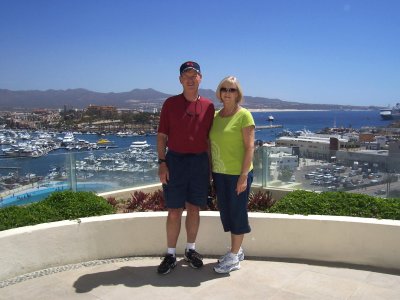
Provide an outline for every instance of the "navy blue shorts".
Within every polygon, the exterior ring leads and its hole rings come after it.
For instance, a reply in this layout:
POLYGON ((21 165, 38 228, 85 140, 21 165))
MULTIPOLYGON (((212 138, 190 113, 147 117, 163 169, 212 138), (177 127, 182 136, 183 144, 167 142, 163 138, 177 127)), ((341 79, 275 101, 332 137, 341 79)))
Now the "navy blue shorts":
POLYGON ((250 189, 253 179, 253 171, 248 173, 247 185, 247 189, 243 192, 237 195, 236 188, 239 175, 230 175, 217 173, 213 173, 213 178, 215 186, 217 198, 217 203, 223 227, 225 232, 230 232, 233 234, 239 235, 251 232, 251 230, 248 219, 248 214, 247 209, 250 189))
POLYGON ((185 201, 197 206, 202 207, 206 206, 210 176, 208 152, 197 154, 184 154, 168 151, 166 155, 166 160, 169 172, 169 179, 168 183, 163 185, 164 196, 167 209, 168 208, 185 208, 185 201))

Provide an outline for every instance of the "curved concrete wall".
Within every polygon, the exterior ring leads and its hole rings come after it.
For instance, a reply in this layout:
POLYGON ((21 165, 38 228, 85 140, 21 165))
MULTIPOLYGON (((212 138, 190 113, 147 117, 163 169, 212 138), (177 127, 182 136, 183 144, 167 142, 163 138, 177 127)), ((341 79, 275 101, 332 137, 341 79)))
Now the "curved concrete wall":
MULTIPOLYGON (((166 248, 165 226, 166 212, 120 214, 97 217, 84 218, 80 220, 50 223, 18 228, 0 232, 1 253, 0 258, 0 280, 8 279, 18 275, 46 268, 99 259, 130 256, 145 256, 162 255, 166 248)), ((292 216, 276 214, 250 213, 251 233, 246 235, 244 246, 247 256, 303 259, 364 265, 387 268, 400 269, 400 221, 325 216, 292 216)), ((225 252, 229 244, 229 234, 222 231, 218 212, 203 211, 197 245, 200 252, 206 255, 219 255, 225 252)), ((178 254, 183 254, 186 240, 183 228, 178 243, 178 254)))

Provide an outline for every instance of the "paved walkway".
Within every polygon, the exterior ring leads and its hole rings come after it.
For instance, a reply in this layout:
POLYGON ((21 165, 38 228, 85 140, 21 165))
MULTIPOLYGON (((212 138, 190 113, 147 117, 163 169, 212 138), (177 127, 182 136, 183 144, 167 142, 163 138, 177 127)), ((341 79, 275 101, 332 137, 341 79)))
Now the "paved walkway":
POLYGON ((314 264, 267 260, 243 260, 241 270, 233 272, 227 275, 216 274, 212 268, 217 260, 213 258, 206 258, 204 267, 198 271, 189 267, 182 258, 178 258, 178 266, 168 275, 157 275, 156 268, 161 261, 157 258, 141 258, 119 259, 92 262, 49 269, 39 272, 35 272, 24 277, 18 277, 18 284, 13 281, 6 281, 0 282, 0 299, 41 299, 119 299, 208 299, 291 299, 316 299, 320 300, 339 299, 400 299, 400 273, 372 270, 365 268, 353 269, 346 266, 314 264))

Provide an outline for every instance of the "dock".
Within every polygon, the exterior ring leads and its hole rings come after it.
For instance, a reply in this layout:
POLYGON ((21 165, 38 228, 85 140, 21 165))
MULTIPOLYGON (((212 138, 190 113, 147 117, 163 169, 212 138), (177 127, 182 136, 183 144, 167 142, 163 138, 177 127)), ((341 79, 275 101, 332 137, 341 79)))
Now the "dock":
POLYGON ((281 128, 284 126, 282 125, 277 124, 275 125, 268 125, 260 126, 256 126, 255 129, 270 129, 281 128))

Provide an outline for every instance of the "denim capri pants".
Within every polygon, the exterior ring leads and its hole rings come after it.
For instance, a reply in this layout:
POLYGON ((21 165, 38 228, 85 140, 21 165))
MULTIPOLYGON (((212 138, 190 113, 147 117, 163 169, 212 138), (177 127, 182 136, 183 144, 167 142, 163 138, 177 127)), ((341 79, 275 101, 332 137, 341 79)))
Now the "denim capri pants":
POLYGON ((213 178, 215 186, 217 198, 217 202, 224 231, 227 232, 238 235, 249 233, 251 230, 248 219, 248 214, 247 209, 251 184, 253 180, 253 173, 252 171, 248 173, 247 184, 247 189, 238 195, 236 191, 235 191, 239 177, 239 175, 230 175, 217 173, 213 173, 213 178))
POLYGON ((169 172, 169 180, 167 184, 163 184, 163 189, 166 207, 169 208, 185 208, 185 202, 187 202, 197 206, 202 207, 206 206, 207 200, 210 177, 208 152, 192 154, 180 153, 168 151, 166 155, 166 161, 169 172))

